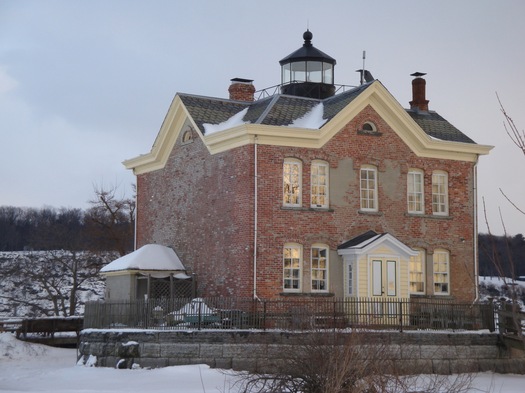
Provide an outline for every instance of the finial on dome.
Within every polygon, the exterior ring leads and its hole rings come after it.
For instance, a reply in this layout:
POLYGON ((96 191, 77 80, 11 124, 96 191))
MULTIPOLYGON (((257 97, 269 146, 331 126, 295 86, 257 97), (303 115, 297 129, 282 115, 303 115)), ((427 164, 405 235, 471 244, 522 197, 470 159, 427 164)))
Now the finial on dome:
POLYGON ((307 30, 303 35, 303 39, 305 40, 304 45, 305 46, 312 46, 311 41, 313 37, 313 34, 307 28, 307 30))

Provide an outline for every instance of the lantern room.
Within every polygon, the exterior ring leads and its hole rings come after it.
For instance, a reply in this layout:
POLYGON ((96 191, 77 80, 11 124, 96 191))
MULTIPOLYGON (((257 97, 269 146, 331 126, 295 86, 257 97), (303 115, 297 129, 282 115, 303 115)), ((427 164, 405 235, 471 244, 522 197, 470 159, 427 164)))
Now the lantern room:
POLYGON ((323 99, 335 95, 334 74, 334 69, 336 60, 313 46, 312 41, 313 35, 308 29, 303 35, 304 42, 303 46, 280 61, 281 69, 281 93, 305 97, 323 99))

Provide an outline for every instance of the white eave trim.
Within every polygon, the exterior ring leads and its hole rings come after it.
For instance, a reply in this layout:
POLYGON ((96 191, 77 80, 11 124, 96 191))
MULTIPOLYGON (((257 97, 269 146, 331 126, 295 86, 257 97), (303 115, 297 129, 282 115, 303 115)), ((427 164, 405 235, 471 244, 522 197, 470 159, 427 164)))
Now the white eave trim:
POLYGON ((375 81, 364 91, 333 118, 319 129, 311 129, 282 126, 273 126, 257 124, 244 124, 208 135, 203 135, 196 125, 179 97, 175 96, 150 153, 122 162, 127 169, 132 169, 136 175, 164 168, 184 124, 188 121, 198 133, 211 154, 217 154, 238 147, 255 143, 255 135, 259 145, 289 146, 311 148, 320 148, 345 126, 369 104, 389 125, 417 156, 430 158, 477 162, 480 155, 487 155, 494 146, 436 140, 427 135, 379 81, 375 81))

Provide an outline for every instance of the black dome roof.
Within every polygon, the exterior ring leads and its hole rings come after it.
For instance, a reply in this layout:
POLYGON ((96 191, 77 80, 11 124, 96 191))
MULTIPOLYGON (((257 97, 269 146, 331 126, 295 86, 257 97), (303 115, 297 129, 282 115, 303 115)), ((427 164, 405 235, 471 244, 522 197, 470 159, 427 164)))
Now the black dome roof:
POLYGON ((330 56, 318 49, 313 46, 311 42, 313 35, 308 29, 303 35, 304 42, 303 46, 281 60, 279 62, 281 66, 285 64, 294 62, 299 61, 314 61, 316 60, 325 62, 334 65, 336 64, 336 60, 330 56))

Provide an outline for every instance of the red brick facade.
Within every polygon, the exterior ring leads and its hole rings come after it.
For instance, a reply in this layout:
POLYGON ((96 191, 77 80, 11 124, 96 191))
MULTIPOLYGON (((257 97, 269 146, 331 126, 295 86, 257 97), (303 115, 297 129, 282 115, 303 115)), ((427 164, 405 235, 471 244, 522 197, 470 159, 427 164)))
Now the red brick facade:
MULTIPOLYGON (((368 230, 390 233, 406 245, 425 249, 427 254, 426 293, 432 295, 432 254, 436 248, 450 251, 450 295, 458 300, 472 300, 475 296, 475 192, 474 163, 469 162, 418 157, 369 105, 320 149, 264 145, 257 145, 258 165, 257 279, 256 294, 261 298, 271 298, 283 295, 283 245, 291 242, 303 245, 303 281, 309 282, 311 244, 320 243, 330 246, 331 281, 336 280, 342 262, 336 251, 338 245, 368 230), (328 209, 310 209, 310 168, 313 160, 323 160, 330 165, 330 203, 328 209), (296 158, 302 163, 302 208, 283 208, 283 162, 285 158, 296 158), (359 170, 362 165, 374 165, 378 171, 378 213, 360 212, 359 185, 359 170), (410 167, 424 170, 425 215, 407 214, 407 174, 410 167), (432 173, 436 170, 448 172, 449 216, 432 215, 432 173), (374 133, 358 132, 366 121, 373 122, 378 130, 374 133)), ((222 296, 253 296, 254 194, 254 144, 249 144, 212 155, 195 131, 191 143, 182 143, 180 136, 164 168, 138 175, 137 247, 151 242, 173 247, 188 270, 197 275, 199 295, 222 296)))

